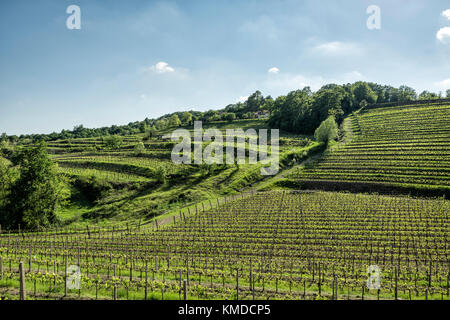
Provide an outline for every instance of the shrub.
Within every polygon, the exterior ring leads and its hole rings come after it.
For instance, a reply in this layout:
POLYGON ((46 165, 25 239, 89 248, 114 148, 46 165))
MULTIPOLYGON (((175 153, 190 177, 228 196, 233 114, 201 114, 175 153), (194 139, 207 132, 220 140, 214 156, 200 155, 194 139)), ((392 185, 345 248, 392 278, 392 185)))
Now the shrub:
POLYGON ((325 121, 323 121, 319 127, 315 130, 315 135, 314 133, 315 138, 318 142, 322 142, 327 143, 332 140, 337 138, 338 134, 338 127, 335 120, 333 116, 328 117, 325 121))
POLYGON ((119 136, 115 135, 113 135, 105 138, 104 137, 104 142, 107 148, 114 149, 119 149, 123 142, 123 138, 119 136))
POLYGON ((134 148, 134 152, 136 155, 140 155, 144 153, 145 149, 145 145, 142 143, 144 142, 140 142, 136 144, 134 148))

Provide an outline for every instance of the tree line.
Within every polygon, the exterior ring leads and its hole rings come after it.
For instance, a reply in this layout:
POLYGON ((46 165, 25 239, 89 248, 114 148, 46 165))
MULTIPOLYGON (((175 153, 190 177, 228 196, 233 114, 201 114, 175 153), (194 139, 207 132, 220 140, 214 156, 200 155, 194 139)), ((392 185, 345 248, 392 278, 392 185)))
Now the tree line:
MULTIPOLYGON (((224 109, 216 110, 211 109, 203 112, 193 110, 168 114, 162 116, 156 119, 147 118, 142 121, 131 122, 126 125, 113 125, 109 127, 93 128, 86 128, 82 125, 77 125, 71 130, 63 130, 59 133, 54 132, 50 134, 13 135, 9 136, 4 132, 0 137, 0 142, 23 143, 41 141, 51 141, 63 139, 100 137, 111 135, 128 135, 144 133, 151 137, 156 131, 174 127, 191 125, 197 120, 207 123, 218 121, 228 121, 258 118, 262 115, 269 118, 268 123, 270 127, 296 133, 311 134, 328 116, 333 115, 338 123, 342 121, 345 115, 366 105, 376 103, 403 102, 418 100, 429 100, 442 98, 444 94, 424 91, 419 94, 412 88, 404 85, 397 88, 387 85, 359 81, 352 84, 339 85, 335 84, 327 84, 314 93, 309 87, 289 92, 274 99, 270 96, 264 97, 259 90, 248 97, 246 101, 227 105, 224 109)), ((446 92, 446 97, 450 97, 450 88, 446 92)))

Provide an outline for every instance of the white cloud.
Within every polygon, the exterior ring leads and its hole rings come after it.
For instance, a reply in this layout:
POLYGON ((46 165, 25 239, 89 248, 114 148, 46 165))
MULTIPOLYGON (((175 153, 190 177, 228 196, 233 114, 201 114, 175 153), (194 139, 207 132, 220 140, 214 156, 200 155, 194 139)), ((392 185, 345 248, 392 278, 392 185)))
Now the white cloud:
POLYGON ((350 56, 359 55, 363 52, 363 48, 358 45, 357 43, 348 42, 332 41, 334 42, 330 42, 319 44, 312 48, 312 52, 315 54, 319 54, 329 56, 350 56))
POLYGON ((277 67, 273 67, 269 69, 268 72, 269 73, 275 74, 279 73, 279 69, 277 67))
POLYGON ((149 70, 159 74, 167 73, 171 73, 175 71, 168 63, 164 62, 159 62, 149 68, 149 70))
POLYGON ((438 40, 444 43, 449 43, 450 41, 450 27, 443 27, 437 32, 436 37, 438 40))
POLYGON ((445 90, 450 89, 450 77, 449 79, 441 80, 443 81, 435 82, 434 84, 437 88, 441 90, 445 90))
POLYGON ((238 102, 242 102, 242 103, 246 101, 247 101, 247 100, 249 96, 240 96, 238 100, 238 102))
POLYGON ((448 10, 444 10, 442 13, 442 17, 443 16, 448 19, 450 20, 450 9, 446 9, 448 10))

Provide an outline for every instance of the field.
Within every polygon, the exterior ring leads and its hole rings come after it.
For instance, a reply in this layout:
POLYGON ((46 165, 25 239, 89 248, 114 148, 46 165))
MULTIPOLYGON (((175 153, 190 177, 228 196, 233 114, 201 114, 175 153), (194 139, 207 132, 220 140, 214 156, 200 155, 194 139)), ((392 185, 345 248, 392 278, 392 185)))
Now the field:
MULTIPOLYGON (((137 223, 140 219, 148 219, 202 201, 237 193, 264 178, 260 173, 261 164, 253 165, 247 163, 239 165, 217 165, 212 167, 189 164, 175 165, 170 158, 174 142, 164 137, 172 131, 166 128, 149 138, 139 134, 122 137, 122 143, 114 148, 107 146, 107 137, 71 139, 56 140, 48 143, 48 150, 52 158, 58 165, 60 173, 75 181, 81 178, 87 179, 94 177, 100 181, 102 185, 107 185, 107 191, 98 199, 88 199, 90 195, 74 189, 70 205, 61 209, 59 215, 64 226, 85 226, 94 222, 99 225, 122 224, 129 222, 137 223), (146 149, 135 152, 135 146, 142 141, 146 149)), ((279 151, 281 167, 290 166, 321 146, 306 137, 287 133, 281 133, 279 151)), ((225 134, 227 129, 242 128, 246 130, 250 128, 259 129, 267 128, 263 120, 241 120, 232 122, 217 122, 205 125, 203 129, 216 128, 225 134)), ((247 158, 250 151, 248 141, 243 145, 234 142, 234 147, 244 147, 247 158)), ((202 142, 202 149, 207 146, 209 142, 202 142)), ((186 128, 193 134, 193 127, 186 128)))
MULTIPOLYGON (((0 298, 18 300, 21 280, 29 299, 226 299, 375 300, 380 299, 431 300, 449 300, 450 263, 449 258, 449 227, 450 201, 446 200, 450 187, 450 106, 429 104, 418 106, 399 106, 361 110, 352 114, 344 121, 343 140, 333 143, 324 151, 324 144, 313 141, 311 137, 282 133, 280 141, 280 175, 264 178, 260 173, 261 165, 242 164, 207 166, 189 164, 175 165, 169 157, 174 143, 162 137, 171 131, 161 131, 148 139, 139 134, 122 137, 121 145, 111 148, 106 144, 107 137, 50 141, 47 147, 61 174, 73 182, 71 202, 57 213, 61 221, 57 228, 25 233, 19 230, 0 231, 0 298), (104 190, 98 198, 90 199, 91 191, 83 192, 83 186, 90 178, 104 190), (80 267, 80 289, 68 289, 66 279, 73 278, 71 266, 80 267), (381 281, 378 289, 368 289, 368 279, 381 281), (137 153, 134 146, 143 141, 145 149, 137 153), (360 193, 334 192, 337 190, 347 190, 360 193)), ((265 121, 248 120, 210 124, 223 132, 229 128, 265 128, 265 121)), ((251 150, 245 142, 246 155, 251 150)))
POLYGON ((179 299, 184 297, 183 280, 187 280, 186 293, 189 299, 441 299, 449 299, 449 222, 450 202, 446 200, 429 200, 398 197, 321 192, 293 192, 244 193, 238 198, 208 203, 193 210, 180 212, 170 224, 133 225, 119 229, 93 228, 86 230, 62 230, 44 233, 2 234, 0 238, 1 267, 0 294, 14 299, 19 284, 18 269, 19 261, 23 261, 28 298, 50 299, 71 298, 94 299, 179 299), (65 297, 65 273, 67 265, 78 265, 81 269, 81 290, 68 290, 65 297), (367 267, 376 264, 381 270, 381 289, 367 290, 367 267))
POLYGON ((431 105, 423 106, 419 105, 371 109, 353 113, 351 117, 352 129, 354 136, 352 141, 330 151, 316 163, 297 171, 291 178, 304 183, 305 187, 328 188, 328 190, 349 188, 353 191, 367 191, 361 189, 365 185, 373 192, 384 189, 393 190, 407 190, 406 193, 428 193, 434 195, 450 195, 450 105, 431 105))

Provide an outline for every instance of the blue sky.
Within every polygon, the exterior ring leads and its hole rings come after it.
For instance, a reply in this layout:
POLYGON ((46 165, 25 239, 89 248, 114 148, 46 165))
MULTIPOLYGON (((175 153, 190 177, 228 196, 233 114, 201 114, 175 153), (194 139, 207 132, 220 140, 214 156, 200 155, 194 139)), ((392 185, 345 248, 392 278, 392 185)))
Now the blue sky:
POLYGON ((100 127, 157 117, 170 112, 191 109, 200 110, 217 109, 244 98, 259 88, 265 95, 277 96, 308 85, 316 90, 326 83, 345 83, 362 80, 397 86, 405 84, 419 91, 428 90, 436 92, 450 88, 450 17, 448 0, 370 1, 353 0, 341 1, 238 0, 220 1, 192 0, 168 1, 127 1, 5 0, 0 3, 0 132, 14 134, 58 132, 82 123, 86 127, 100 127), (81 30, 66 29, 66 8, 73 4, 81 7, 81 30), (381 10, 381 30, 369 30, 366 26, 368 5, 378 5, 381 10))

